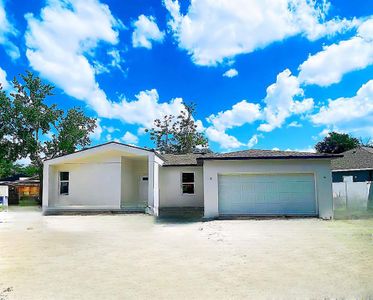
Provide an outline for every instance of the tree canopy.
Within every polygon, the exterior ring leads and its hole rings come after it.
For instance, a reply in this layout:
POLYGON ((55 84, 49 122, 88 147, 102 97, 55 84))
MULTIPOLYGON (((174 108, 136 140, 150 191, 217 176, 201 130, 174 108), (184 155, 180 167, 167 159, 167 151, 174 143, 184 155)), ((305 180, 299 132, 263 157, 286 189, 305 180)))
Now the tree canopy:
POLYGON ((32 165, 24 166, 18 163, 13 162, 2 159, 1 161, 0 159, 0 179, 13 176, 14 175, 21 175, 29 177, 33 176, 38 174, 38 168, 32 165))
POLYGON ((29 157, 32 165, 37 168, 41 180, 43 161, 57 156, 74 152, 76 149, 84 147, 90 144, 89 134, 94 131, 96 124, 96 119, 85 116, 81 108, 74 108, 70 109, 65 113, 54 104, 49 105, 46 101, 48 97, 53 96, 53 86, 43 83, 40 78, 29 72, 21 76, 19 81, 16 77, 13 81, 13 88, 14 92, 7 96, 0 86, 0 168, 4 168, 19 159, 29 157))
POLYGON ((204 134, 198 131, 194 118, 196 108, 194 103, 190 104, 191 105, 184 104, 184 108, 177 117, 170 115, 166 115, 161 119, 154 120, 154 127, 146 130, 150 135, 150 139, 155 142, 157 150, 162 153, 182 154, 191 153, 204 149, 208 152, 208 141, 204 134))
POLYGON ((356 148, 361 146, 361 144, 360 140, 348 134, 343 133, 331 132, 322 140, 323 141, 318 142, 315 146, 316 151, 319 153, 324 153, 337 154, 356 148))

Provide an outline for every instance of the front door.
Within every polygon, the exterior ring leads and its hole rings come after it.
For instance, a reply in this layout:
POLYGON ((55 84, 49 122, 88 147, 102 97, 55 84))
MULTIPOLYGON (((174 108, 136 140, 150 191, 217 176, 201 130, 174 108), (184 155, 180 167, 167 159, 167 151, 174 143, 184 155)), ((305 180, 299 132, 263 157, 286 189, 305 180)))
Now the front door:
POLYGON ((140 177, 139 188, 139 197, 140 203, 143 203, 146 207, 148 204, 148 176, 142 176, 140 177))

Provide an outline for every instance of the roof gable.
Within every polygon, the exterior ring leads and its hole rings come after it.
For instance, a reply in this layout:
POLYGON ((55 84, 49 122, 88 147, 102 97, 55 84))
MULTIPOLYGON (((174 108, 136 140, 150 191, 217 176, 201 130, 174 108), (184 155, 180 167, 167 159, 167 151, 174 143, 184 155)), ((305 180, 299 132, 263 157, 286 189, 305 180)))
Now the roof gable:
POLYGON ((350 170, 369 169, 373 169, 373 149, 366 147, 360 147, 347 151, 343 153, 343 157, 333 160, 331 165, 333 170, 350 170))
POLYGON ((46 160, 44 162, 51 164, 57 163, 61 163, 65 161, 79 159, 86 157, 111 151, 116 152, 121 152, 125 153, 129 155, 141 155, 145 156, 156 152, 152 149, 149 149, 121 143, 117 142, 107 142, 109 143, 102 144, 79 150, 73 153, 46 160))
POLYGON ((198 165, 197 160, 198 157, 202 156, 202 154, 197 154, 192 153, 188 154, 162 154, 162 157, 164 161, 164 166, 196 166, 198 165))

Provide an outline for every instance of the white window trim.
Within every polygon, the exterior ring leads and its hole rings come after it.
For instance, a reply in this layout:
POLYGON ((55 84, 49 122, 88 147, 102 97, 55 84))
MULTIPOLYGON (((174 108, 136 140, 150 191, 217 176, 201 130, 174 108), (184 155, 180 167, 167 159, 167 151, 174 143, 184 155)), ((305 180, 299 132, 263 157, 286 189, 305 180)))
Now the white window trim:
POLYGON ((59 187, 58 185, 59 195, 62 196, 68 196, 69 194, 70 188, 70 184, 68 184, 68 193, 61 193, 61 183, 65 183, 65 182, 69 183, 70 179, 70 172, 68 171, 59 171, 58 175, 59 181, 59 187), (69 173, 69 180, 61 180, 61 173, 69 173))
POLYGON ((181 194, 184 196, 194 196, 196 193, 195 176, 195 172, 193 171, 181 171, 180 174, 180 179, 181 185, 180 183, 181 194), (183 182, 182 176, 183 178, 183 173, 193 173, 194 175, 194 181, 192 182, 183 182), (183 184, 193 184, 194 189, 193 187, 194 192, 192 193, 184 193, 183 190, 183 184))

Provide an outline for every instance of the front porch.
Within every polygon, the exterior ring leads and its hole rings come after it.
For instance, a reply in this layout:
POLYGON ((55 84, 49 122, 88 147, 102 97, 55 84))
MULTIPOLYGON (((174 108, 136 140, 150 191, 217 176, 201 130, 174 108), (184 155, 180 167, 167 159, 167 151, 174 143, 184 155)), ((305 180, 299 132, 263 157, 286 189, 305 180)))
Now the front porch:
POLYGON ((70 212, 131 212, 146 212, 151 214, 158 215, 159 201, 158 175, 159 171, 158 165, 162 162, 153 151, 117 143, 110 143, 105 145, 61 157, 45 162, 44 169, 43 213, 70 212))
POLYGON ((149 194, 148 157, 141 156, 129 157, 121 156, 121 210, 128 211, 145 211, 149 204, 148 202, 149 194))

